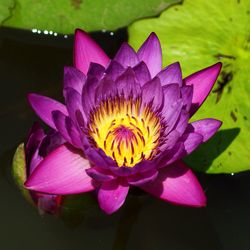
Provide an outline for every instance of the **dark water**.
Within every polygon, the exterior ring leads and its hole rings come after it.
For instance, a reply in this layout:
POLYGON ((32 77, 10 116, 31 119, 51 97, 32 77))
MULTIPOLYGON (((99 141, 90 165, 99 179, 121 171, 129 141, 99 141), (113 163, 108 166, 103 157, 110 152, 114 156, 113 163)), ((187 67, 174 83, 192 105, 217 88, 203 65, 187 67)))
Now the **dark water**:
MULTIPOLYGON (((0 250, 17 250, 21 249, 30 250, 64 250, 68 249, 77 250, 93 250, 97 249, 120 250, 126 249, 147 250, 250 250, 250 172, 233 175, 223 175, 211 176, 199 175, 200 180, 206 192, 208 199, 208 207, 201 209, 187 208, 170 205, 135 190, 129 197, 124 207, 112 216, 107 216, 95 207, 83 213, 85 217, 81 224, 77 217, 73 223, 60 220, 48 215, 40 216, 35 209, 24 200, 12 181, 10 171, 12 156, 17 145, 23 141, 31 124, 36 118, 26 102, 25 93, 35 91, 61 100, 63 65, 72 65, 72 37, 33 34, 31 31, 27 32, 4 29, 0 29, 0 82, 1 86, 0 111, 0 160, 0 250)), ((126 40, 126 33, 122 31, 112 35, 108 33, 101 33, 92 35, 106 50, 111 57, 122 41, 126 40)))

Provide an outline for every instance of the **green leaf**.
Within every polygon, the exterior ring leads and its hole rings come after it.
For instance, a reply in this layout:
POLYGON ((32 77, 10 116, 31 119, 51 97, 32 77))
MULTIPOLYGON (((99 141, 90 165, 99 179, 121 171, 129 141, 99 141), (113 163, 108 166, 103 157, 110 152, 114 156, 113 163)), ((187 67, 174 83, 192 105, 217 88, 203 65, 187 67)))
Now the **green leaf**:
POLYGON ((17 148, 13 158, 12 165, 12 175, 15 182, 18 188, 19 188, 23 195, 26 199, 28 201, 32 204, 34 204, 29 192, 27 189, 25 189, 23 185, 27 178, 26 168, 25 153, 24 149, 24 145, 22 142, 17 148))
POLYGON ((130 43, 137 48, 148 35, 152 31, 156 32, 161 41, 163 50, 164 64, 168 64, 175 61, 180 61, 184 72, 184 76, 210 65, 218 61, 223 61, 223 68, 219 79, 211 94, 201 108, 194 116, 194 120, 211 117, 219 119, 223 121, 223 125, 220 132, 210 141, 201 147, 193 154, 186 158, 187 163, 196 170, 211 173, 232 173, 250 169, 250 75, 250 1, 246 0, 212 0, 208 1, 194 0, 185 0, 183 4, 171 7, 167 10, 158 18, 143 20, 136 22, 130 26, 129 31, 130 43))
POLYGON ((4 25, 10 27, 30 29, 50 30, 61 33, 73 33, 76 28, 81 28, 87 31, 92 31, 105 29, 108 30, 114 30, 121 27, 125 27, 133 21, 140 18, 153 16, 158 14, 171 4, 181 1, 179 0, 119 0, 121 1, 113 0, 63 0, 59 1, 43 0, 16 0, 15 8, 12 17, 5 22, 4 25))
POLYGON ((2 24, 2 22, 8 19, 11 15, 11 11, 14 6, 14 0, 1 0, 0 3, 0 24, 2 24))

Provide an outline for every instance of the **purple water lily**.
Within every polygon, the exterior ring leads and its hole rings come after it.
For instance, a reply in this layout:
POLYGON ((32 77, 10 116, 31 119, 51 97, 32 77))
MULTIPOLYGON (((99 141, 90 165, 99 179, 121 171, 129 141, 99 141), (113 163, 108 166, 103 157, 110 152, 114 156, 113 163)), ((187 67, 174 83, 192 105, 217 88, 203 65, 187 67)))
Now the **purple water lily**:
MULTIPOLYGON (((38 123, 35 123, 30 130, 27 142, 25 146, 26 173, 28 178, 32 174, 39 164, 47 155, 57 147, 63 144, 65 141, 58 132, 54 131, 50 131, 48 135, 45 134, 43 130, 38 123)), ((45 212, 52 214, 56 214, 59 212, 62 199, 62 197, 58 195, 52 195, 40 193, 34 191, 30 191, 30 196, 34 203, 37 207, 41 214, 45 212)))
POLYGON ((201 144, 209 139, 221 127, 221 122, 211 118, 188 123, 190 118, 204 101, 211 90, 217 78, 221 68, 221 63, 210 66, 183 79, 179 63, 172 64, 162 69, 162 55, 160 42, 153 32, 136 52, 125 42, 111 61, 103 50, 83 31, 77 30, 75 36, 74 61, 76 69, 72 67, 66 67, 64 74, 64 91, 65 105, 49 98, 35 94, 29 94, 28 98, 32 107, 39 117, 52 128, 58 131, 66 141, 44 158, 25 184, 28 189, 50 194, 65 195, 91 191, 97 188, 99 205, 106 213, 111 214, 120 208, 124 202, 130 186, 136 186, 157 197, 176 204, 199 207, 206 205, 206 198, 198 181, 192 172, 180 159, 193 151, 201 144))

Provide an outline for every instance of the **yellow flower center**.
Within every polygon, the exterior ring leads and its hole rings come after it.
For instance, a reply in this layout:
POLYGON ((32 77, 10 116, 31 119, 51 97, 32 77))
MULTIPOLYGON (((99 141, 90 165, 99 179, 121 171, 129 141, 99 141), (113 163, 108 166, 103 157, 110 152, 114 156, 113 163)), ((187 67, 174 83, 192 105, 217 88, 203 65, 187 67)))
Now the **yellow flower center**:
POLYGON ((94 139, 96 146, 100 148, 109 156, 116 161, 119 167, 122 166, 132 167, 143 160, 151 160, 157 153, 157 146, 158 146, 161 128, 160 118, 153 112, 149 106, 141 108, 141 99, 131 100, 133 99, 126 100, 120 97, 110 100, 106 100, 100 103, 99 107, 97 109, 93 110, 90 116, 90 122, 88 126, 90 136, 94 139))

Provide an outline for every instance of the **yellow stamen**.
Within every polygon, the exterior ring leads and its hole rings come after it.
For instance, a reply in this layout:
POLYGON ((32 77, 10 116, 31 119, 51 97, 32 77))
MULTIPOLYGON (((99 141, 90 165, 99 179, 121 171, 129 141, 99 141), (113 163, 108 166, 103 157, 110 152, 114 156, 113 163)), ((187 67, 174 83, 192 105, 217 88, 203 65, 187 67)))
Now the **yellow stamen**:
POLYGON ((102 149, 105 153, 116 161, 119 166, 123 166, 132 167, 144 159, 149 160, 153 158, 156 154, 161 128, 160 118, 153 112, 149 106, 141 108, 141 102, 140 98, 135 100, 131 99, 127 100, 121 97, 101 102, 98 108, 91 113, 90 122, 88 126, 90 136, 94 139, 96 146, 102 149))

